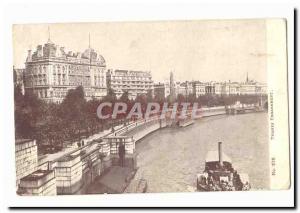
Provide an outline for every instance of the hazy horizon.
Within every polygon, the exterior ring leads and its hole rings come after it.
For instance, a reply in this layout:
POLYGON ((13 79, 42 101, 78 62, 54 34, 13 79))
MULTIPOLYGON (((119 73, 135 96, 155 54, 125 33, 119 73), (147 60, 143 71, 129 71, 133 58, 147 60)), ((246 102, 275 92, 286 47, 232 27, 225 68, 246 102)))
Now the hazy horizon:
POLYGON ((245 81, 248 72, 249 78, 260 82, 267 82, 267 62, 266 41, 266 26, 264 20, 259 19, 255 20, 212 20, 190 21, 132 22, 82 23, 42 24, 27 24, 13 25, 13 37, 14 47, 13 52, 15 68, 24 68, 28 49, 35 51, 37 45, 46 43, 49 37, 48 28, 50 28, 50 40, 60 46, 64 46, 67 51, 82 52, 89 47, 89 33, 91 47, 105 58, 107 69, 122 69, 151 71, 154 82, 161 82, 168 79, 172 70, 176 81, 196 80, 203 81, 245 81))

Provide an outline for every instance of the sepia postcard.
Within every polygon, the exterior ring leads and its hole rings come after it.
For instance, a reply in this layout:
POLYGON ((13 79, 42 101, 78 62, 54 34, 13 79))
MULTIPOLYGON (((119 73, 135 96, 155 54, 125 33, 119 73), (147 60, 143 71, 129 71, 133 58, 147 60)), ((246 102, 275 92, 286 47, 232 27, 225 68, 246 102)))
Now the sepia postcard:
POLYGON ((287 60, 287 23, 285 19, 233 19, 125 22, 73 23, 13 24, 13 65, 15 129, 15 193, 20 196, 77 195, 182 192, 199 193, 203 192, 277 190, 289 189, 291 181, 289 134, 287 60))

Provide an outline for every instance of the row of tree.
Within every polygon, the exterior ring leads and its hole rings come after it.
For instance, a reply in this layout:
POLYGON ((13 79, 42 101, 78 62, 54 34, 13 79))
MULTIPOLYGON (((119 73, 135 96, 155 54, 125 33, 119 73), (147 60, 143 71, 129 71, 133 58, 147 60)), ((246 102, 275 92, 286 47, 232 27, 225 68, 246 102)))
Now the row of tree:
POLYGON ((17 138, 33 138, 37 140, 39 146, 45 145, 56 146, 62 146, 62 142, 77 140, 83 136, 87 136, 99 131, 105 127, 103 121, 97 118, 96 113, 99 101, 95 100, 86 101, 83 88, 79 87, 74 90, 70 90, 61 104, 47 103, 39 99, 30 91, 26 91, 25 95, 22 95, 20 88, 16 86, 15 91, 15 133, 17 138))
MULTIPOLYGON (((83 136, 87 136, 91 135, 125 121, 125 117, 133 105, 138 102, 142 104, 142 112, 145 113, 148 102, 157 102, 162 105, 165 101, 170 103, 170 97, 153 96, 152 92, 150 89, 147 94, 138 95, 135 100, 129 100, 129 92, 124 92, 120 98, 117 97, 113 90, 109 89, 107 96, 100 100, 95 99, 87 101, 84 94, 84 89, 80 86, 75 89, 69 90, 66 96, 61 104, 47 103, 36 97, 32 92, 28 91, 23 95, 19 87, 15 85, 15 133, 17 138, 33 138, 37 140, 39 145, 62 146, 62 142, 78 140, 83 136), (128 105, 127 112, 117 118, 117 120, 109 120, 111 119, 102 120, 97 117, 97 109, 101 102, 110 102, 113 104, 117 102, 124 102, 128 105)), ((182 95, 177 95, 176 102, 197 102, 203 106, 208 106, 229 105, 234 103, 238 100, 244 103, 254 103, 258 101, 258 97, 254 96, 215 96, 209 95, 201 96, 197 98, 193 95, 186 97, 182 95)), ((112 109, 107 107, 103 113, 112 114, 112 109)))

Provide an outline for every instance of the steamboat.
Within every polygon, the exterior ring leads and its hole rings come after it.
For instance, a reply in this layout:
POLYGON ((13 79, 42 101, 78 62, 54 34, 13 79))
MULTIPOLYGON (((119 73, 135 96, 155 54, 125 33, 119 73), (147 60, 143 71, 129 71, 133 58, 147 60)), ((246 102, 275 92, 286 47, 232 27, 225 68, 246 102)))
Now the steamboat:
POLYGON ((244 173, 239 173, 233 168, 231 159, 224 153, 222 151, 222 142, 218 142, 218 151, 208 151, 205 162, 205 168, 203 173, 197 174, 197 191, 247 191, 251 188, 249 180, 248 174, 244 173))

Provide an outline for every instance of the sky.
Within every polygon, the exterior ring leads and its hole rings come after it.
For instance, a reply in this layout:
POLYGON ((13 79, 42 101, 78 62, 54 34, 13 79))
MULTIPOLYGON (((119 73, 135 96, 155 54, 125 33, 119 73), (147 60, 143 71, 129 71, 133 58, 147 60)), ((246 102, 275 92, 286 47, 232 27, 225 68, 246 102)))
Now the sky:
POLYGON ((144 22, 119 22, 97 23, 74 23, 52 24, 25 24, 13 26, 13 39, 14 67, 19 68, 24 67, 28 49, 35 50, 37 45, 46 43, 50 34, 51 41, 60 46, 64 46, 67 51, 82 52, 89 47, 89 33, 90 35, 90 46, 103 56, 106 61, 107 68, 151 71, 154 82, 166 81, 169 77, 169 72, 173 72, 176 81, 196 80, 205 81, 245 81, 247 73, 251 79, 261 82, 267 82, 266 22, 260 18, 252 20, 216 20, 182 21, 144 22))

